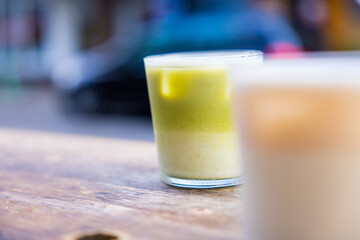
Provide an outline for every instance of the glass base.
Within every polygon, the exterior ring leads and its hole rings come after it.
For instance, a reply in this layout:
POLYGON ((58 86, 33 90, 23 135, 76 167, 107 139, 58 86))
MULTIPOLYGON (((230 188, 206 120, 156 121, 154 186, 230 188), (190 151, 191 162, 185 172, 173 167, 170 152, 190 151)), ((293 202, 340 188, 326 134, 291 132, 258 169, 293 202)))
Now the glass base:
POLYGON ((162 175, 162 181, 169 185, 177 187, 185 188, 202 189, 216 188, 229 187, 239 185, 243 183, 243 181, 242 177, 223 179, 212 179, 208 180, 190 179, 186 179, 170 177, 165 175, 162 175))

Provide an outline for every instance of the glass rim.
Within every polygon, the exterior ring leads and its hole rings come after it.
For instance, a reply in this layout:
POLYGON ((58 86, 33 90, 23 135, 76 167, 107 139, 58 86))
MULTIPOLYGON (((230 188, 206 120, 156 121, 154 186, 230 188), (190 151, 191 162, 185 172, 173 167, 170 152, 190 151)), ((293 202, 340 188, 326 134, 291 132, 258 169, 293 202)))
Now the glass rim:
POLYGON ((148 56, 144 58, 144 62, 146 67, 187 67, 210 66, 227 65, 253 63, 260 63, 263 59, 263 55, 262 51, 256 50, 213 50, 209 51, 199 51, 179 52, 162 54, 152 55, 148 56))
POLYGON ((327 87, 336 86, 360 86, 360 55, 358 56, 351 55, 348 56, 332 54, 328 55, 323 54, 321 55, 309 55, 304 57, 289 59, 273 59, 265 60, 261 66, 256 66, 249 68, 236 69, 233 71, 235 84, 239 85, 274 86, 323 86, 327 87))

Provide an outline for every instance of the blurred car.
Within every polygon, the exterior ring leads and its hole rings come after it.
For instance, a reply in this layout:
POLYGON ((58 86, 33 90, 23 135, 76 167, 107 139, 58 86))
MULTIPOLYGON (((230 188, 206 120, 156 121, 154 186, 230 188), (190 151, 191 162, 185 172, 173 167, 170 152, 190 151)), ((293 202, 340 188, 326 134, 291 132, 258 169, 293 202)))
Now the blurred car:
POLYGON ((164 18, 157 18, 144 21, 134 26, 140 29, 141 34, 127 41, 133 41, 129 48, 112 52, 105 52, 89 50, 82 52, 70 57, 59 63, 53 74, 53 80, 62 92, 69 108, 89 112, 108 112, 142 114, 149 114, 149 107, 145 74, 143 63, 143 57, 153 54, 184 51, 192 51, 226 49, 250 49, 282 51, 282 45, 285 51, 290 50, 301 50, 301 44, 297 35, 284 17, 266 12, 259 9, 247 7, 240 11, 195 11, 185 14, 177 14, 164 18))

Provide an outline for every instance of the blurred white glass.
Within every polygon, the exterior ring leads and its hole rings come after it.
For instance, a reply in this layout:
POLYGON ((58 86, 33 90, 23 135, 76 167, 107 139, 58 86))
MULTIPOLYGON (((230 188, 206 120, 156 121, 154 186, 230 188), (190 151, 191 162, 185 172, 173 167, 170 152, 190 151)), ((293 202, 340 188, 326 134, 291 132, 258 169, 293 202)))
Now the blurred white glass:
POLYGON ((360 239, 360 78, 360 58, 338 57, 333 53, 330 57, 317 57, 287 60, 273 60, 265 61, 262 67, 241 70, 236 73, 237 105, 244 164, 245 196, 247 240, 353 240, 360 239))

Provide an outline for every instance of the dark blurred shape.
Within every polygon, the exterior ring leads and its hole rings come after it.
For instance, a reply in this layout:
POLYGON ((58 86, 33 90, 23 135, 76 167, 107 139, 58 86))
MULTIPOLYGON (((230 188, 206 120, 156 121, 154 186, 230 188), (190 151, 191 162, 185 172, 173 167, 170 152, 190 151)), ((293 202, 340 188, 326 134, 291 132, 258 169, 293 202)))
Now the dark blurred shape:
POLYGON ((291 19, 294 25, 295 29, 299 32, 303 42, 307 50, 325 50, 323 35, 328 23, 330 13, 329 12, 329 5, 328 1, 324 0, 292 0, 290 6, 291 19))

